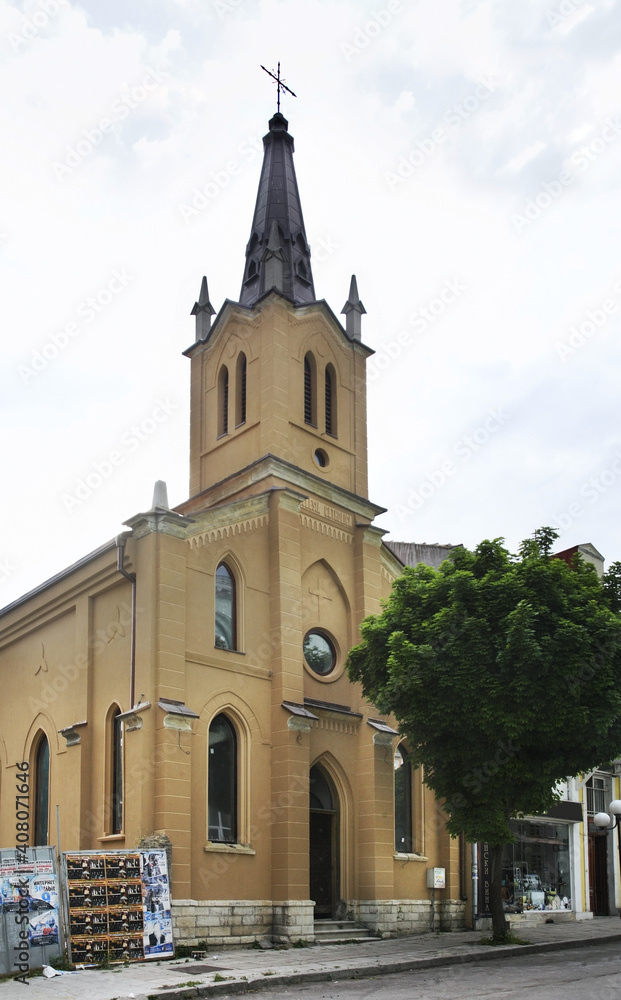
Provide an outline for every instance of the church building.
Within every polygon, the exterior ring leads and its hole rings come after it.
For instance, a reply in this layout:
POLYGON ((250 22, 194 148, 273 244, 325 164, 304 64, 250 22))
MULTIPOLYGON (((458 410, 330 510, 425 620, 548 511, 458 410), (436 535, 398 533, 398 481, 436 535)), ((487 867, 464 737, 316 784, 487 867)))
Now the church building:
POLYGON ((190 499, 170 510, 164 484, 157 484, 151 509, 127 519, 123 533, 0 612, 0 847, 15 845, 15 762, 30 762, 31 843, 69 850, 128 850, 144 842, 170 844, 173 917, 176 943, 248 944, 264 936, 282 942, 313 941, 327 919, 352 920, 383 936, 426 931, 434 892, 436 930, 462 927, 465 919, 465 846, 445 831, 445 817, 390 719, 381 718, 344 671, 362 618, 379 610, 403 564, 372 522, 384 510, 367 497, 366 365, 372 352, 361 340, 362 303, 353 276, 342 320, 316 295, 287 122, 279 111, 270 120, 239 296, 214 312, 204 278, 195 307, 195 342, 185 351, 191 370, 190 499), (428 888, 429 869, 445 869, 445 888, 428 888))

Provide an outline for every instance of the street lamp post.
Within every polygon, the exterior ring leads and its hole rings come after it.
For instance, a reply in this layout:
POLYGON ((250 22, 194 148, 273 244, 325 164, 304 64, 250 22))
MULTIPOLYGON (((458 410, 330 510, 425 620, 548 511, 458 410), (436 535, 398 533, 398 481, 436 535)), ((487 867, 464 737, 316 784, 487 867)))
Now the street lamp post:
MULTIPOLYGON (((618 830, 619 870, 619 874, 621 878, 621 800, 617 799, 610 802, 608 812, 599 812, 594 815, 593 821, 599 832, 604 833, 610 831, 618 830), (610 824, 614 821, 613 825, 610 824)), ((621 917, 621 897, 619 900, 619 914, 621 917)))

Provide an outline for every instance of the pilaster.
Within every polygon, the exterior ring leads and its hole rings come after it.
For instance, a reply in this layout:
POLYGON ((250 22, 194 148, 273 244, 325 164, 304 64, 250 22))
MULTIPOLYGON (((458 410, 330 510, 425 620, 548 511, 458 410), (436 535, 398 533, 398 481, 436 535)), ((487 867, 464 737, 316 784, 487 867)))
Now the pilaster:
POLYGON ((201 461, 205 446, 206 396, 205 376, 206 358, 205 348, 200 348, 191 354, 190 393, 190 488, 189 497, 194 496, 199 493, 202 487, 201 480, 201 461))
POLYGON ((73 799, 79 810, 79 822, 73 827, 73 819, 64 815, 65 809, 61 815, 61 830, 62 844, 69 844, 68 831, 79 828, 79 835, 76 845, 77 849, 90 849, 96 846, 94 839, 100 832, 99 826, 93 827, 92 820, 95 808, 93 783, 92 778, 94 763, 93 733, 95 714, 93 703, 93 670, 94 644, 92 637, 91 601, 86 593, 76 599, 75 613, 76 632, 75 636, 76 666, 82 678, 82 683, 76 686, 80 699, 75 721, 87 719, 87 726, 80 731, 80 745, 74 748, 79 772, 77 780, 72 781, 72 775, 67 775, 67 787, 79 788, 79 795, 73 799))
POLYGON ((353 490, 358 496, 368 497, 368 463, 367 440, 367 386, 366 363, 369 351, 361 345, 353 344, 353 380, 354 384, 353 401, 353 450, 355 455, 354 478, 354 485, 353 490))
POLYGON ((354 561, 355 591, 353 604, 355 624, 357 628, 365 617, 379 612, 382 593, 381 568, 381 543, 384 531, 366 524, 358 524, 356 528, 354 539, 354 561))
POLYGON ((358 845, 358 882, 360 899, 390 899, 394 891, 394 800, 393 796, 394 774, 392 747, 376 743, 366 727, 362 727, 358 752, 358 804, 357 815, 358 845))
POLYGON ((309 802, 308 785, 309 763, 309 734, 289 729, 287 723, 290 714, 282 708, 282 701, 303 702, 302 654, 303 632, 300 553, 300 504, 304 497, 289 490, 273 490, 270 499, 269 541, 270 633, 272 681, 272 780, 271 784, 272 896, 274 900, 307 900, 309 892, 309 802))
POLYGON ((185 531, 188 521, 174 514, 153 510, 126 521, 132 527, 137 579, 137 634, 136 693, 138 698, 142 692, 153 705, 144 715, 144 728, 126 735, 127 748, 133 759, 129 789, 133 787, 141 796, 141 813, 144 826, 138 833, 166 833, 173 844, 173 878, 176 895, 182 898, 190 893, 191 744, 189 731, 164 727, 165 712, 156 704, 163 698, 186 703, 186 552, 185 531), (142 753, 142 759, 136 762, 136 753, 142 753))

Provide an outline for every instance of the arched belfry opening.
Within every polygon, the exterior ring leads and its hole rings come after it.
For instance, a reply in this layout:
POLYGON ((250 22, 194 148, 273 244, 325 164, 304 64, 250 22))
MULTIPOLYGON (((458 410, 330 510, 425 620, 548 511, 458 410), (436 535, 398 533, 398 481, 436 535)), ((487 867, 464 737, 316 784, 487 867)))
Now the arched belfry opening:
POLYGON ((315 919, 329 919, 336 915, 340 897, 339 844, 340 836, 340 811, 338 794, 334 783, 326 770, 318 764, 311 768, 309 777, 310 807, 309 830, 310 852, 310 865, 309 880, 310 898, 315 901, 314 914, 315 919))

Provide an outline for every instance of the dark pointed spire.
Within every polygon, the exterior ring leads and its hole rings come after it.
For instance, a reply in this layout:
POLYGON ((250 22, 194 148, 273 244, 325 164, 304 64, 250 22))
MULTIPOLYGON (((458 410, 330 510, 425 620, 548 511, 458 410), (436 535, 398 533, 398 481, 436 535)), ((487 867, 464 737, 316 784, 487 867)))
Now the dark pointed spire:
POLYGON ((273 219, 271 227, 269 241, 261 257, 261 261, 264 265, 264 288, 266 291, 272 288, 278 289, 282 289, 283 281, 285 257, 281 244, 277 223, 273 219))
POLYGON ((190 314, 196 316, 196 342, 201 342, 206 340, 211 326, 211 316, 215 314, 215 310, 211 304, 209 298, 207 280, 203 275, 198 302, 196 301, 190 314))
POLYGON ((250 238, 246 250, 246 259, 240 301, 244 305, 251 306, 267 291, 273 287, 299 304, 315 301, 315 297, 310 258, 310 249, 307 242, 293 160, 294 145, 292 136, 288 132, 288 123, 282 114, 276 113, 269 122, 269 131, 263 138, 264 156, 250 238))
POLYGON ((359 297, 357 285, 356 276, 352 275, 348 299, 341 312, 346 315, 346 330, 347 336, 351 339, 361 340, 361 316, 367 312, 359 297))

